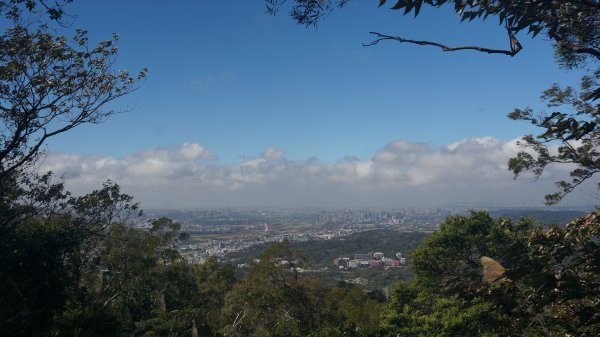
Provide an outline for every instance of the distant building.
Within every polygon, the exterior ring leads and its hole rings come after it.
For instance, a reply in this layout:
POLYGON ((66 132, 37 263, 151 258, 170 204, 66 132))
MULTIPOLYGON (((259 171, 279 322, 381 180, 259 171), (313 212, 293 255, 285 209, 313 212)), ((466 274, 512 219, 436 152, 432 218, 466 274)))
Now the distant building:
POLYGON ((372 255, 370 254, 355 254, 354 257, 355 260, 363 261, 367 261, 372 259, 372 255))
POLYGON ((389 260, 385 260, 385 266, 388 267, 399 267, 401 266, 401 262, 399 260, 391 259, 387 259, 389 260))
POLYGON ((355 254, 353 260, 348 257, 342 257, 332 260, 334 266, 338 267, 338 269, 349 268, 367 268, 390 267, 395 268, 404 266, 407 263, 406 258, 400 257, 403 256, 399 253, 396 253, 396 256, 400 256, 398 259, 386 258, 382 252, 374 252, 376 253, 362 254, 355 254))
POLYGON ((382 267, 384 264, 385 263, 381 260, 370 260, 369 262, 368 260, 369 267, 382 267))
POLYGON ((358 278, 347 280, 348 283, 363 285, 364 286, 368 284, 368 280, 364 278, 358 277, 358 278))
POLYGON ((338 258, 333 260, 333 264, 334 266, 343 267, 348 267, 348 266, 350 259, 346 257, 344 258, 338 258))

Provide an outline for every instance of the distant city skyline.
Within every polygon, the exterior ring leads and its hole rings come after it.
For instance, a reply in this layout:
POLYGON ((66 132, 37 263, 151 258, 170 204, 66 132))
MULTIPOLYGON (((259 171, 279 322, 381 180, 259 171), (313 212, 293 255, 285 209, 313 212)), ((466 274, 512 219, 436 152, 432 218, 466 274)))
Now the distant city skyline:
MULTIPOLYGON (((54 170, 78 194, 97 188, 105 179, 112 179, 149 208, 175 208, 233 206, 423 206, 453 203, 485 202, 503 204, 542 205, 544 194, 554 191, 551 183, 569 172, 565 167, 550 167, 540 181, 533 183, 532 176, 513 180, 506 167, 507 159, 518 151, 514 141, 524 134, 538 132, 525 124, 508 120, 505 115, 516 107, 543 108, 538 96, 553 83, 574 84, 582 73, 557 68, 551 46, 543 37, 518 36, 525 48, 515 58, 472 52, 445 53, 434 48, 385 43, 366 48, 361 43, 370 41, 369 31, 440 41, 451 45, 477 44, 501 48, 507 46, 506 34, 495 20, 460 24, 451 10, 425 8, 417 20, 377 6, 377 1, 356 1, 332 15, 317 28, 298 27, 285 13, 268 17, 262 1, 183 2, 167 6, 157 1, 76 2, 66 9, 76 15, 71 28, 80 27, 89 30, 92 42, 111 37, 112 32, 120 34, 120 54, 115 68, 136 71, 147 66, 150 77, 138 91, 111 106, 117 110, 127 110, 101 124, 84 126, 51 140, 41 168, 54 170)), ((595 204, 595 188, 592 183, 565 199, 565 203, 595 204)))

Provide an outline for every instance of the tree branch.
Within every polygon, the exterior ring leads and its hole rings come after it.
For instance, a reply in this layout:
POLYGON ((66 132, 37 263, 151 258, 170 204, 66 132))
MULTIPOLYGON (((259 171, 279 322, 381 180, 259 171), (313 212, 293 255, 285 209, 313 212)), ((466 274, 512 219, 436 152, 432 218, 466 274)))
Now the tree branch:
POLYGON ((572 47, 571 50, 575 53, 584 54, 588 54, 593 56, 597 58, 598 59, 600 59, 600 51, 592 48, 580 47, 572 47))
POLYGON ((104 303, 101 308, 102 309, 103 309, 113 300, 120 295, 126 291, 120 291, 118 292, 117 292, 104 302, 104 303))
POLYGON ((420 45, 426 45, 438 47, 447 52, 463 50, 473 50, 493 54, 502 54, 510 56, 514 56, 523 48, 512 32, 508 31, 511 46, 511 50, 497 49, 493 49, 476 46, 467 46, 451 47, 438 43, 430 41, 417 40, 405 39, 399 36, 393 36, 377 33, 379 32, 369 32, 378 38, 367 44, 362 43, 364 47, 376 45, 381 41, 388 40, 393 40, 402 43, 410 43, 420 45))

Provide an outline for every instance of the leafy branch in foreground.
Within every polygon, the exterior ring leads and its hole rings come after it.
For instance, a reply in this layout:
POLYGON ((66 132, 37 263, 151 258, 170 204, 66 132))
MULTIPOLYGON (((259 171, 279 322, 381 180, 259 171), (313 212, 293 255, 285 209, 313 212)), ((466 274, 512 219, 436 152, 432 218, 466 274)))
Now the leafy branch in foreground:
POLYGON ((526 171, 531 171, 536 177, 540 177, 548 165, 558 163, 575 165, 575 169, 570 172, 570 181, 561 180, 555 183, 559 191, 545 196, 547 205, 556 204, 577 187, 600 171, 600 153, 597 148, 600 144, 600 106, 589 99, 599 85, 600 73, 600 68, 590 76, 583 76, 579 93, 572 87, 561 88, 557 83, 542 93, 541 99, 547 103, 547 108, 558 109, 571 109, 569 113, 557 111, 553 112, 549 115, 542 113, 536 113, 530 108, 516 109, 508 115, 510 119, 527 121, 537 127, 544 129, 543 133, 537 136, 529 135, 522 138, 518 143, 524 150, 509 160, 509 168, 517 177, 526 171))
POLYGON ((104 41, 94 48, 88 48, 87 32, 79 29, 70 42, 65 36, 55 36, 47 31, 46 27, 42 26, 32 31, 30 28, 18 25, 7 30, 0 38, 0 179, 6 177, 19 168, 34 161, 44 143, 50 138, 86 123, 100 123, 113 114, 114 110, 104 107, 110 102, 129 93, 137 88, 136 83, 146 76, 145 70, 134 76, 125 71, 113 73, 111 70, 118 50, 116 44, 118 36, 114 36, 112 40, 104 41))
POLYGON ((68 131, 82 124, 101 122, 116 112, 107 104, 137 89, 139 81, 146 77, 146 68, 134 76, 125 70, 114 71, 114 64, 118 51, 117 43, 118 35, 113 35, 112 39, 103 41, 94 46, 89 43, 87 32, 77 28, 71 38, 57 34, 49 25, 55 23, 63 26, 63 19, 68 15, 63 8, 72 0, 53 1, 35 0, 0 0, 0 14, 5 18, 1 21, 0 46, 0 179, 7 179, 10 175, 35 162, 45 142, 50 138, 68 131))
MULTIPOLYGON (((504 26, 508 33, 511 49, 503 50, 503 54, 514 56, 522 48, 515 35, 523 31, 534 36, 544 32, 554 44, 559 62, 569 68, 578 66, 588 58, 600 59, 600 41, 598 23, 600 16, 600 3, 596 1, 571 1, 567 2, 538 0, 521 1, 511 0, 489 0, 483 1, 471 0, 395 0, 390 10, 402 10, 404 15, 412 13, 415 17, 419 15, 424 4, 436 8, 446 5, 453 6, 455 12, 461 21, 485 20, 489 17, 496 17, 499 21, 499 25, 504 26)), ((348 4, 350 0, 325 1, 320 0, 266 0, 268 13, 275 14, 288 2, 292 3, 289 14, 297 23, 308 26, 315 25, 337 7, 341 8, 348 4)), ((364 45, 373 45, 382 40, 394 40, 401 43, 415 43, 415 40, 402 38, 393 35, 374 32, 378 39, 364 45)), ((441 48, 446 51, 463 50, 467 49, 487 52, 491 50, 500 51, 500 49, 464 46, 441 48)), ((440 42, 418 41, 430 45, 443 46, 440 42)), ((379 7, 386 5, 388 0, 379 0, 379 7)))

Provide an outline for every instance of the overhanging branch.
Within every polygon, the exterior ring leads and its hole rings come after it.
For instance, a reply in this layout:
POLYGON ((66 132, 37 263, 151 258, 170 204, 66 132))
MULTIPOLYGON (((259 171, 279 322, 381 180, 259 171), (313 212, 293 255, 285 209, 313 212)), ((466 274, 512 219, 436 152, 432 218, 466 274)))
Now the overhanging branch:
POLYGON ((508 31, 511 49, 510 50, 502 49, 494 49, 477 46, 466 46, 450 47, 436 42, 421 40, 416 40, 406 39, 399 36, 395 36, 387 35, 376 32, 369 32, 378 38, 367 44, 362 43, 364 47, 376 45, 381 41, 390 40, 396 41, 402 43, 408 43, 420 45, 425 45, 438 47, 446 52, 465 50, 472 50, 492 54, 502 54, 510 56, 514 56, 523 48, 512 32, 508 31))
POLYGON ((600 59, 600 51, 592 48, 578 47, 573 47, 571 48, 574 53, 584 54, 588 54, 597 58, 598 59, 600 59))

